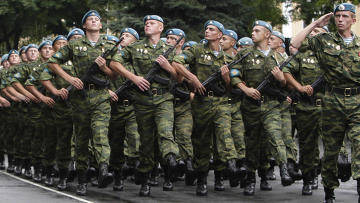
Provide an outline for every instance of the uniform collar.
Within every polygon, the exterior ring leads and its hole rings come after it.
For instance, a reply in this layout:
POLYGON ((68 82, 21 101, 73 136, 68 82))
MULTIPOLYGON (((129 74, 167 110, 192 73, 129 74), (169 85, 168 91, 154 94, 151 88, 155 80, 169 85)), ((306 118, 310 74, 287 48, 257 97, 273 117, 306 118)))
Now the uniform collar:
MULTIPOLYGON (((144 45, 147 49, 148 48, 154 49, 153 45, 150 43, 148 38, 146 37, 144 40, 144 45)), ((156 45, 155 49, 164 48, 166 47, 166 44, 161 40, 159 40, 159 41, 156 45)))
MULTIPOLYGON (((105 36, 101 35, 100 35, 99 39, 96 43, 94 47, 95 47, 99 45, 103 46, 105 44, 106 40, 105 41, 105 36)), ((85 36, 83 37, 82 38, 82 42, 86 44, 87 44, 92 47, 92 45, 88 38, 85 36)))
POLYGON ((222 49, 221 50, 221 46, 220 48, 218 56, 215 55, 213 50, 211 50, 208 43, 206 43, 205 45, 204 43, 205 52, 206 54, 210 54, 214 56, 216 58, 220 58, 224 56, 224 53, 222 49))

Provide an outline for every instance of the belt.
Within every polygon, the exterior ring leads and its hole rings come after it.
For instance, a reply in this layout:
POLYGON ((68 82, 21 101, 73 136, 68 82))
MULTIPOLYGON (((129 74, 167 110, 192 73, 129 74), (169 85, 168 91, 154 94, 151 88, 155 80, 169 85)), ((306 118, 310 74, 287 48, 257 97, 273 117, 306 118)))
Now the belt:
POLYGON ((335 93, 343 95, 347 97, 355 95, 360 94, 360 87, 346 88, 341 88, 334 87, 330 88, 331 93, 332 92, 336 92, 335 93))
POLYGON ((151 96, 155 96, 162 95, 168 92, 169 91, 168 88, 153 88, 149 90, 148 89, 148 94, 151 96))
POLYGON ((104 86, 100 86, 95 84, 88 83, 90 84, 85 84, 85 88, 83 89, 92 90, 102 90, 108 87, 104 86))
POLYGON ((215 92, 210 90, 208 91, 207 91, 203 94, 205 95, 201 95, 197 93, 196 92, 196 96, 203 97, 210 97, 208 98, 217 97, 223 97, 225 94, 220 95, 215 93, 215 92))
POLYGON ((228 101, 229 104, 234 104, 241 101, 241 99, 233 98, 229 98, 228 101))

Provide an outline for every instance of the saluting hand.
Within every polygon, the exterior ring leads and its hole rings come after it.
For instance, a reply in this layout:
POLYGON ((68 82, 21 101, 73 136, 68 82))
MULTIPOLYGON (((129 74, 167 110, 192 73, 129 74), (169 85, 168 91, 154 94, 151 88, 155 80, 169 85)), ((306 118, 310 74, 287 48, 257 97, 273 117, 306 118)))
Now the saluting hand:
POLYGON ((328 13, 322 16, 318 19, 316 21, 317 27, 322 27, 328 24, 330 20, 330 19, 333 15, 332 11, 331 13, 328 13))
POLYGON ((79 90, 83 89, 83 83, 79 78, 75 77, 71 77, 69 83, 75 87, 75 88, 79 90))

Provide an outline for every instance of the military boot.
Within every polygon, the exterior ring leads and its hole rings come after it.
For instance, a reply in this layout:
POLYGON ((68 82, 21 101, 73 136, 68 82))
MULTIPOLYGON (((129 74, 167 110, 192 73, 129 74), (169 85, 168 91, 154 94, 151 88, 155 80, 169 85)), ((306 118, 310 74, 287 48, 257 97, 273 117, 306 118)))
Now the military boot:
POLYGON ((296 169, 296 162, 290 159, 289 158, 287 164, 288 172, 290 176, 293 180, 293 181, 300 180, 302 179, 302 175, 300 171, 301 170, 296 169))
POLYGON ((67 189, 67 185, 68 169, 66 168, 60 168, 59 171, 59 183, 57 184, 57 188, 59 191, 63 191, 67 189))
POLYGON ((51 187, 54 185, 54 177, 53 170, 53 166, 49 166, 45 168, 45 172, 46 176, 45 182, 44 182, 46 186, 51 187))
POLYGON ((25 169, 24 171, 24 175, 26 179, 31 179, 32 177, 31 167, 31 163, 30 159, 25 159, 24 162, 24 169, 25 169))
POLYGON ((141 183, 141 187, 139 192, 139 196, 143 196, 145 197, 150 196, 150 191, 151 189, 149 183, 149 174, 147 173, 141 173, 139 171, 137 176, 139 177, 141 183))
POLYGON ((325 195, 325 199, 324 203, 335 203, 335 197, 334 190, 329 188, 324 188, 325 195))
POLYGON ((285 164, 280 164, 279 168, 280 168, 281 184, 284 186, 288 186, 292 184, 293 182, 293 181, 288 172, 288 170, 286 164, 284 163, 285 164))
POLYGON ((255 172, 253 172, 247 171, 246 179, 245 182, 244 195, 249 196, 253 196, 255 193, 255 184, 256 180, 255 176, 255 172))
POLYGON ((351 177, 351 164, 348 159, 347 155, 345 154, 340 153, 338 157, 337 166, 338 164, 338 178, 341 179, 341 182, 345 182, 349 180, 351 177))
POLYGON ((149 178, 148 184, 151 186, 158 186, 159 184, 158 177, 159 179, 159 169, 157 165, 152 169, 150 176, 150 180, 149 178))
POLYGON ((229 181, 231 187, 237 187, 239 184, 241 177, 240 171, 238 169, 236 165, 236 160, 234 159, 232 159, 227 162, 227 169, 229 181))
POLYGON ((168 167, 170 175, 176 174, 177 164, 176 159, 174 154, 170 153, 165 157, 166 163, 166 167, 168 167))
POLYGON ((105 188, 110 184, 112 183, 113 179, 113 178, 112 174, 108 172, 108 164, 104 163, 101 163, 99 167, 99 172, 98 183, 99 183, 98 187, 101 188, 105 188))
POLYGON ((34 171, 33 180, 38 183, 42 182, 42 168, 40 164, 35 164, 34 167, 34 171))
POLYGON ((216 171, 215 169, 214 173, 215 179, 214 183, 215 181, 214 190, 217 191, 224 191, 225 189, 225 188, 222 181, 222 171, 216 171))
POLYGON ((360 197, 360 178, 355 180, 357 180, 357 192, 360 197))
POLYGON ((77 171, 78 173, 78 184, 76 190, 76 194, 82 196, 86 196, 87 192, 87 178, 86 171, 84 170, 79 170, 77 171))
POLYGON ((302 195, 312 195, 312 183, 313 179, 311 174, 310 173, 308 174, 304 174, 303 182, 302 195))
POLYGON ((9 155, 8 153, 8 163, 7 172, 10 173, 14 173, 14 159, 13 155, 9 155))
POLYGON ((5 170, 5 165, 4 160, 5 162, 4 154, 2 153, 0 153, 0 170, 5 170))
POLYGON ((68 169, 68 173, 67 182, 73 182, 75 178, 77 173, 76 172, 76 163, 74 159, 72 159, 69 164, 68 169))
POLYGON ((185 161, 181 159, 182 160, 179 160, 177 164, 176 175, 175 179, 178 181, 184 181, 184 177, 186 170, 186 165, 185 161))
POLYGON ((197 182, 196 195, 199 196, 206 196, 208 192, 207 187, 207 178, 208 172, 197 172, 197 182))
POLYGON ((267 180, 276 180, 276 176, 274 171, 274 167, 270 167, 267 172, 266 177, 267 175, 267 180))
POLYGON ((267 180, 266 175, 266 171, 268 170, 259 170, 258 172, 261 179, 260 184, 260 190, 266 191, 270 191, 272 190, 272 186, 271 185, 267 180))
POLYGON ((114 180, 113 191, 123 191, 124 187, 124 182, 122 174, 122 170, 116 169, 118 170, 114 170, 114 180))
POLYGON ((192 159, 190 158, 189 157, 186 161, 186 165, 185 180, 185 185, 190 186, 195 186, 196 182, 195 184, 196 176, 195 171, 193 167, 192 159))
POLYGON ((22 174, 22 168, 24 164, 24 160, 23 159, 15 158, 14 163, 14 174, 18 176, 21 176, 22 174))
POLYGON ((173 183, 171 181, 171 173, 168 166, 165 166, 164 169, 164 176, 163 191, 172 191, 173 189, 173 183))

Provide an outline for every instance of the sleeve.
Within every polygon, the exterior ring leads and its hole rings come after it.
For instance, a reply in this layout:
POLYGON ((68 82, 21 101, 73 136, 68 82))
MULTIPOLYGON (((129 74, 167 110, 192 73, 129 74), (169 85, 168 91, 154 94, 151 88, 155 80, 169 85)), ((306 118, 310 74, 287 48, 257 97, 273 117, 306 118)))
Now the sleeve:
MULTIPOLYGON (((231 84, 232 86, 236 86, 239 83, 245 83, 242 78, 243 78, 243 67, 242 62, 239 63, 234 65, 232 69, 230 70, 231 84)), ((240 51, 236 56, 236 60, 240 59, 243 55, 245 55, 244 51, 240 51)), ((245 60, 244 58, 243 62, 245 60)), ((248 55, 247 57, 249 57, 248 55)))
POLYGON ((25 66, 18 66, 17 68, 12 71, 11 71, 7 74, 9 74, 8 80, 9 78, 9 84, 16 82, 22 83, 21 82, 21 81, 25 81, 26 79, 24 71, 25 66))
POLYGON ((59 65, 64 63, 69 60, 71 60, 72 53, 72 49, 69 43, 68 45, 67 45, 63 47, 58 51, 52 55, 52 56, 48 61, 48 63, 54 63, 59 64, 59 65))
POLYGON ((51 80, 53 77, 52 73, 51 75, 49 68, 48 70, 48 67, 45 67, 44 69, 40 74, 39 80, 45 81, 46 80, 51 80))
POLYGON ((321 34, 319 34, 313 37, 306 37, 304 41, 301 44, 300 48, 298 50, 303 53, 304 52, 309 49, 317 53, 317 52, 321 51, 323 46, 322 47, 321 39, 324 35, 325 33, 321 34))
POLYGON ((25 86, 34 86, 36 81, 37 81, 36 77, 34 76, 33 71, 29 76, 25 83, 25 86))
POLYGON ((125 47, 124 49, 119 51, 114 55, 112 56, 111 60, 117 62, 121 63, 123 65, 126 63, 131 62, 131 51, 129 47, 125 47))
POLYGON ((299 73, 299 66, 300 68, 299 60, 298 56, 290 62, 286 67, 284 67, 282 71, 285 73, 289 73, 293 75, 295 75, 299 73))
POLYGON ((182 65, 189 64, 190 66, 194 64, 196 53, 195 55, 196 49, 193 47, 191 47, 191 48, 182 52, 181 54, 174 56, 173 61, 174 62, 176 62, 182 64, 182 65))

